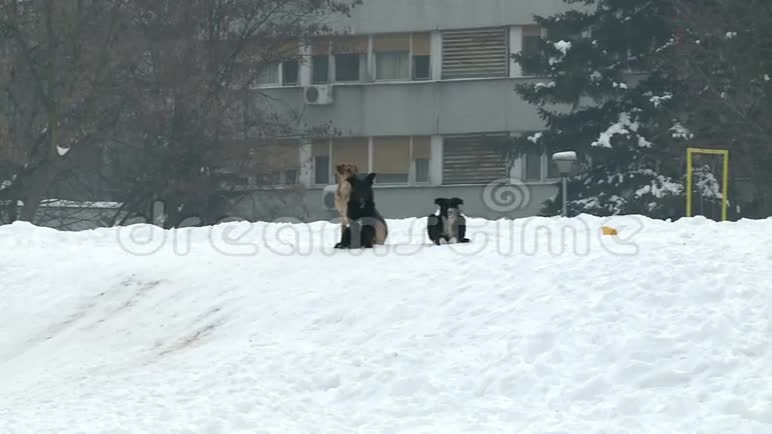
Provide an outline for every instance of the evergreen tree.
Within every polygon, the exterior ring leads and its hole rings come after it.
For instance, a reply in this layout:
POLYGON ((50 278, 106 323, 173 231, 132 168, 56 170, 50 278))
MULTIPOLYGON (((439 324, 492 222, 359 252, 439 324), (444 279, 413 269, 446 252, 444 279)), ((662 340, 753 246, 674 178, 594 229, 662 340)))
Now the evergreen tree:
MULTIPOLYGON (((534 146, 551 152, 576 150, 581 162, 579 173, 569 181, 569 214, 587 213, 596 215, 641 214, 657 218, 676 217, 683 214, 684 176, 683 162, 686 144, 694 136, 678 119, 683 84, 674 69, 663 63, 661 53, 676 43, 671 17, 675 10, 671 0, 563 0, 580 7, 549 17, 536 16, 536 22, 547 31, 539 51, 517 53, 514 58, 525 70, 540 71, 543 79, 519 85, 515 91, 528 102, 536 106, 547 127, 544 131, 520 137, 513 142, 513 152, 520 154, 534 146)), ((545 203, 544 213, 550 215, 558 213, 562 197, 545 203)), ((711 184, 704 189, 708 194, 717 192, 711 184)))
POLYGON ((772 55, 772 3, 768 0, 747 0, 742 2, 727 0, 672 0, 675 4, 675 12, 670 19, 675 25, 677 43, 662 52, 663 65, 667 65, 680 77, 684 78, 683 112, 688 114, 682 118, 702 146, 726 148, 731 152, 732 179, 741 178, 742 182, 735 191, 730 191, 730 200, 739 195, 741 189, 751 197, 751 202, 743 205, 743 215, 750 217, 766 217, 772 214, 772 144, 769 139, 772 135, 772 55))

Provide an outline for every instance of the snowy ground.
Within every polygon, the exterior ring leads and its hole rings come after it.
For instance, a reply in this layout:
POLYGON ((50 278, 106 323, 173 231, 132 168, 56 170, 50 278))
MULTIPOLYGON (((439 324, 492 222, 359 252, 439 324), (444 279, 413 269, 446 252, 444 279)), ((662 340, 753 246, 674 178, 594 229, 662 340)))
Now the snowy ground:
POLYGON ((390 245, 363 252, 332 251, 338 227, 331 224, 291 225, 238 223, 168 233, 145 226, 66 234, 23 224, 0 227, 0 433, 457 433, 488 432, 535 433, 771 433, 772 421, 772 220, 717 224, 698 217, 669 224, 630 216, 610 223, 621 230, 619 238, 599 236, 602 219, 584 216, 570 220, 470 221, 471 245, 434 247, 426 244, 424 220, 390 221, 390 245))

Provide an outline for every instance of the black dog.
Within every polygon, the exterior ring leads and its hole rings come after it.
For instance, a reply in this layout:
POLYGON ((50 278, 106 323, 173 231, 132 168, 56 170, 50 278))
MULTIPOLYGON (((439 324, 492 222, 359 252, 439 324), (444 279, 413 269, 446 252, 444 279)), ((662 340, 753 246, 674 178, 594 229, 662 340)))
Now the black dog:
POLYGON ((439 214, 433 214, 428 216, 427 229, 428 235, 431 241, 438 245, 445 243, 466 243, 470 241, 465 237, 466 231, 465 217, 461 213, 459 206, 463 204, 463 200, 459 198, 437 198, 434 203, 439 206, 439 214))
POLYGON ((383 244, 387 234, 387 229, 385 221, 375 207, 373 188, 373 184, 376 174, 372 173, 366 175, 360 174, 349 177, 347 181, 351 184, 351 191, 346 211, 350 225, 343 230, 340 242, 334 248, 372 248, 374 244, 383 244))

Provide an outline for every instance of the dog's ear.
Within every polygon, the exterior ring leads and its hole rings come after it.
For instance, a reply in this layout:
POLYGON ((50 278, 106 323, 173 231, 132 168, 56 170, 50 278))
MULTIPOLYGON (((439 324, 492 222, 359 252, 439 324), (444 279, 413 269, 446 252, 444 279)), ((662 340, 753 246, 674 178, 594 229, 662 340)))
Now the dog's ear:
POLYGON ((455 207, 456 207, 459 205, 463 205, 464 203, 464 201, 462 199, 455 197, 451 199, 450 200, 450 206, 455 207))
POLYGON ((445 198, 436 198, 434 201, 435 204, 439 206, 442 206, 447 203, 447 199, 445 198))
POLYGON ((374 182, 376 175, 376 173, 371 173, 367 175, 366 180, 371 186, 374 182))
POLYGON ((336 167, 336 171, 339 175, 343 175, 344 173, 344 169, 345 165, 343 164, 337 164, 336 167))

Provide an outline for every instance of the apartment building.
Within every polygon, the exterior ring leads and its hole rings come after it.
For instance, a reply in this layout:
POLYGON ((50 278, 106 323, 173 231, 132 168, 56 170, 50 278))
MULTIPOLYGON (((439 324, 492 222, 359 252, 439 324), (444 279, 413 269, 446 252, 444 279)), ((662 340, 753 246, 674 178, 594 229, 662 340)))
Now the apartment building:
POLYGON ((289 143, 271 156, 274 169, 267 179, 254 181, 258 184, 302 185, 302 194, 291 188, 294 199, 281 200, 281 212, 275 209, 276 192, 255 191, 252 201, 243 201, 236 212, 252 218, 265 218, 269 213, 314 220, 334 218, 331 194, 336 161, 355 162, 362 171, 377 172, 376 202, 386 218, 422 216, 434 211, 434 197, 462 197, 467 215, 490 218, 519 217, 537 214, 543 201, 555 195, 557 178, 548 156, 552 150, 542 149, 508 162, 497 145, 505 136, 529 134, 543 127, 535 109, 520 98, 514 90, 518 83, 539 78, 510 60, 512 53, 536 48, 542 30, 533 23, 533 14, 550 15, 566 7, 563 0, 365 0, 350 18, 336 20, 333 27, 347 32, 346 36, 316 40, 300 49, 308 62, 287 62, 270 66, 261 76, 259 88, 270 96, 276 110, 289 109, 302 112, 305 126, 332 125, 338 135, 289 143), (489 183, 508 179, 527 187, 527 202, 517 207, 492 207, 484 197, 489 183))

